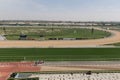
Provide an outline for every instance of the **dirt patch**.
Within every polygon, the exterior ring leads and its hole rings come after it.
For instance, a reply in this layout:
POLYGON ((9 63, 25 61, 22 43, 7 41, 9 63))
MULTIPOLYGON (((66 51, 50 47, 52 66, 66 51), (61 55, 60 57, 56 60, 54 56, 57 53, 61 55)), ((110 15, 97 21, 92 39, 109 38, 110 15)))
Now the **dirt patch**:
POLYGON ((40 67, 32 65, 35 63, 33 62, 0 62, 0 80, 6 80, 10 77, 10 73, 11 74, 14 72, 39 72, 40 71, 40 67))

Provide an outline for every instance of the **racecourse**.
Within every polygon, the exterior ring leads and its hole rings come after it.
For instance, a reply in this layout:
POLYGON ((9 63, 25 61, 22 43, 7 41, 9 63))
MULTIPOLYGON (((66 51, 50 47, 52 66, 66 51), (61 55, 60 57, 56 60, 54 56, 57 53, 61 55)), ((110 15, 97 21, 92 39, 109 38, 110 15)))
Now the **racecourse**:
MULTIPOLYGON (((1 72, 0 76, 1 74, 0 80, 4 80, 8 78, 9 75, 13 72, 22 72, 26 71, 29 72, 50 71, 68 71, 91 70, 120 70, 120 49, 118 48, 49 48, 52 47, 71 47, 90 46, 98 46, 120 42, 120 33, 119 31, 111 30, 104 30, 109 32, 112 34, 110 37, 106 37, 102 39, 81 40, 67 41, 62 41, 64 40, 59 41, 55 40, 57 41, 11 41, 7 40, 3 41, 0 41, 0 61, 3 61, 3 62, 0 66, 1 68, 0 72, 1 72), (23 62, 30 61, 34 61, 37 60, 44 60, 45 62, 45 63, 37 67, 32 65, 33 66, 27 65, 29 66, 23 64, 19 66, 18 65, 20 64, 12 65, 8 63, 10 62, 6 62, 6 61, 10 61, 12 63, 11 61, 25 61, 23 62), (3 71, 10 70, 9 73, 3 71), (32 48, 34 47, 39 47, 37 48, 32 48), (56 61, 60 61, 59 62, 55 62, 56 61), (4 60, 5 62, 5 64, 4 65, 4 60), (60 62, 61 60, 63 62, 60 62), (27 48, 22 48, 25 47, 27 48), (18 71, 21 70, 23 71, 18 71), (55 61, 53 62, 51 61, 55 61), (17 69, 16 67, 17 65, 17 69), (23 69, 21 68, 25 68, 23 69), (45 48, 46 47, 48 48, 45 48), (67 62, 68 61, 70 62, 67 62), (29 68, 29 71, 28 70, 29 68), (37 71, 34 71, 35 70, 37 71)), ((102 30, 104 29, 97 28, 100 30, 102 30)))
POLYGON ((96 39, 86 40, 71 40, 73 41, 69 40, 68 41, 64 40, 60 40, 60 41, 55 40, 41 41, 10 41, 8 40, 4 41, 0 41, 0 47, 42 47, 40 48, 44 47, 42 48, 47 47, 73 47, 88 46, 98 46, 107 44, 111 44, 115 43, 120 42, 120 32, 115 30, 106 30, 98 28, 95 29, 107 31, 111 33, 112 35, 112 36, 100 39, 96 39))

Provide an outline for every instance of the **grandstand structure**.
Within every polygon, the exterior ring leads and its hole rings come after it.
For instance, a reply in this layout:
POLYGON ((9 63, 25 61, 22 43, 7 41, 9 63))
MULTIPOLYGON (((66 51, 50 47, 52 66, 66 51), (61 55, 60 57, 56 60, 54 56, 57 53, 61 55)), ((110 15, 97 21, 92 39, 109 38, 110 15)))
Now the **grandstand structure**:
POLYGON ((87 72, 88 73, 48 73, 44 74, 46 73, 42 74, 34 74, 36 73, 32 74, 24 74, 26 73, 21 74, 17 74, 16 78, 31 78, 38 77, 39 79, 40 80, 120 80, 120 73, 97 73, 99 72, 95 73, 91 73, 87 72))

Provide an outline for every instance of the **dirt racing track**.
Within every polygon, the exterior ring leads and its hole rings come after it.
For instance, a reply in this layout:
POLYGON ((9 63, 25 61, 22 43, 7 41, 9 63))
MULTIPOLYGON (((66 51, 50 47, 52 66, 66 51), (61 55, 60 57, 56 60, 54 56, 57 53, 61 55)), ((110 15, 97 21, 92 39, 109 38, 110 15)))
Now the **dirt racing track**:
POLYGON ((67 41, 66 40, 62 41, 64 40, 59 41, 55 40, 57 41, 52 40, 54 41, 7 41, 9 40, 4 41, 0 41, 0 47, 74 47, 89 46, 98 46, 106 44, 110 44, 120 42, 120 32, 113 30, 106 30, 98 28, 95 29, 97 29, 107 31, 111 33, 112 35, 110 37, 99 39, 84 40, 76 40, 72 41, 74 40, 70 41, 71 40, 67 41))

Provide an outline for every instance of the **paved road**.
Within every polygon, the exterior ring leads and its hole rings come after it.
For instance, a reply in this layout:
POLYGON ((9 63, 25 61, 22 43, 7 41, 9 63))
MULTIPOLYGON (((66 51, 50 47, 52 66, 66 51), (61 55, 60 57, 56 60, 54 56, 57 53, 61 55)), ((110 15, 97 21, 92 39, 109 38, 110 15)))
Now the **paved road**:
POLYGON ((47 66, 96 66, 97 65, 102 66, 113 65, 111 66, 117 65, 118 66, 119 65, 120 67, 120 61, 48 61, 46 62, 42 65, 47 66))

